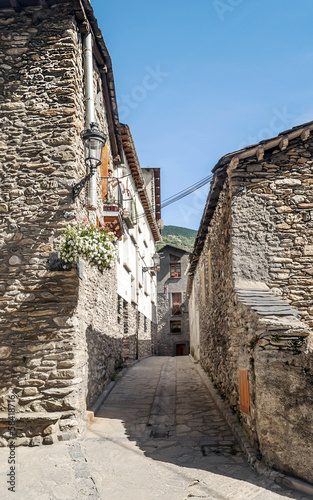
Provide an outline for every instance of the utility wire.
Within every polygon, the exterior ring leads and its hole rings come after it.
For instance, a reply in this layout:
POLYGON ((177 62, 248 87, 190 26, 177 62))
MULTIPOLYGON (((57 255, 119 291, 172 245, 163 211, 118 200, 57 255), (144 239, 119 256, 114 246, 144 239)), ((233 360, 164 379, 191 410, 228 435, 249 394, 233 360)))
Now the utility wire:
MULTIPOLYGON (((214 174, 210 174, 210 175, 201 180, 194 184, 170 197, 165 199, 161 205, 161 208, 164 208, 169 205, 176 202, 185 197, 189 195, 193 192, 199 189, 212 180, 214 174)), ((147 214, 143 213, 139 213, 136 218, 139 219, 145 216, 147 214)))
POLYGON ((177 196, 194 187, 198 186, 198 184, 206 183, 210 181, 212 178, 213 177, 211 173, 210 175, 203 179, 190 186, 179 192, 174 195, 170 196, 170 197, 163 200, 163 204, 164 203, 173 198, 177 196))
POLYGON ((173 197, 168 198, 161 204, 161 208, 164 208, 169 205, 176 202, 185 197, 189 195, 193 192, 204 186, 206 184, 212 180, 213 176, 212 174, 204 179, 177 194, 172 196, 173 197))

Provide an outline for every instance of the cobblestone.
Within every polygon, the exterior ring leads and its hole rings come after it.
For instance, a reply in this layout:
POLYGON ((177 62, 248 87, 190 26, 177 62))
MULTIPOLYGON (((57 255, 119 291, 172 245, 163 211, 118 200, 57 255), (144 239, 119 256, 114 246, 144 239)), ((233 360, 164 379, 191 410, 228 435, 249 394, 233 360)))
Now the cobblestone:
MULTIPOLYGON (((287 499, 304 500, 308 497, 280 486, 266 477, 257 474, 249 464, 237 440, 226 423, 214 400, 189 357, 149 357, 134 365, 120 378, 91 423, 84 439, 70 442, 57 443, 51 447, 17 448, 17 485, 14 499, 19 500, 31 500, 36 497, 42 500, 73 500, 84 499, 127 500, 186 500, 191 497, 209 500, 279 500, 287 499)), ((0 491, 2 500, 12 499, 12 493, 6 490, 6 482, 8 449, 3 447, 0 451, 0 491)))

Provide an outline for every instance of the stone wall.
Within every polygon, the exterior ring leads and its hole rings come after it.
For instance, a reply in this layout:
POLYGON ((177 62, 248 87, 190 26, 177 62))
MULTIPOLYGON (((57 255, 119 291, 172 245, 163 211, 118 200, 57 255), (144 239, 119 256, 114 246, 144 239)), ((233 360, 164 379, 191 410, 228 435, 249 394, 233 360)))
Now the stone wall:
POLYGON ((176 356, 176 344, 184 344, 186 347, 186 353, 188 356, 190 349, 190 338, 189 323, 188 304, 186 300, 186 290, 188 277, 185 274, 188 264, 188 260, 189 254, 184 250, 167 245, 158 251, 161 257, 160 268, 158 276, 157 329, 154 351, 156 355, 165 356, 176 356), (182 302, 185 307, 185 311, 183 315, 172 316, 171 298, 171 294, 179 291, 182 295, 182 302), (181 257, 181 278, 170 278, 170 254, 181 257), (181 333, 171 333, 170 320, 181 320, 181 333), (165 292, 165 287, 167 287, 167 295, 165 292))
MULTIPOLYGON (((193 284, 193 294, 188 304, 194 302, 195 306, 190 312, 193 324, 196 315, 199 319, 200 336, 199 340, 201 364, 210 375, 223 394, 231 394, 237 384, 231 381, 229 377, 229 372, 236 371, 237 358, 238 354, 235 344, 236 340, 231 334, 230 327, 230 318, 232 306, 235 299, 232 274, 231 230, 230 224, 231 204, 229 189, 227 184, 222 192, 211 223, 203 251, 199 260, 193 284), (227 367, 223 366, 227 359, 227 367)), ((191 350, 195 345, 195 329, 191 333, 191 350)))
POLYGON ((118 308, 120 331, 122 337, 123 349, 123 361, 126 365, 137 359, 147 356, 150 356, 153 352, 153 345, 156 328, 156 324, 146 317, 141 312, 137 311, 137 305, 132 302, 130 303, 118 296, 121 305, 118 308))
POLYGON ((144 316, 144 314, 139 312, 138 317, 138 359, 146 356, 150 356, 152 353, 152 343, 151 341, 154 329, 153 324, 151 320, 144 316))
POLYGON ((311 326, 312 264, 311 249, 313 224, 311 220, 312 186, 312 141, 304 142, 300 139, 291 142, 285 151, 275 150, 259 161, 255 158, 243 160, 226 180, 213 216, 195 274, 190 302, 192 323, 191 342, 192 353, 200 344, 200 360, 218 390, 238 415, 253 443, 259 450, 267 464, 312 482, 312 437, 313 377, 312 354, 309 350, 312 340, 311 326), (300 312, 300 316, 256 313, 252 305, 243 303, 242 297, 249 288, 253 297, 258 286, 269 286, 265 303, 289 309, 288 303, 300 312), (244 411, 241 406, 239 384, 239 370, 247 371, 250 408, 244 411), (200 340, 195 327, 198 317, 200 340), (237 291, 239 281, 244 292, 237 291))
MULTIPOLYGON (((158 330, 155 349, 155 354, 161 356, 176 356, 176 344, 186 344, 186 354, 189 354, 190 346, 189 319, 187 312, 181 316, 173 317, 169 298, 165 297, 164 293, 158 293, 158 330), (182 333, 171 333, 170 328, 170 321, 175 318, 181 320, 182 324, 182 333)), ((184 305, 187 307, 187 301, 184 301, 184 305)))
MULTIPOLYGON (((66 225, 84 217, 95 223, 97 216, 101 221, 102 211, 100 181, 97 211, 89 211, 87 207, 87 189, 83 190, 76 202, 72 202, 72 185, 86 175, 80 133, 85 127, 84 110, 82 46, 81 39, 70 5, 52 5, 48 8, 31 7, 21 11, 7 10, 1 12, 0 87, 0 180, 0 247, 1 333, 0 359, 1 369, 0 387, 1 421, 7 423, 7 400, 10 393, 15 393, 18 428, 18 444, 50 444, 56 439, 67 439, 84 430, 86 408, 98 397, 114 371, 122 362, 122 340, 119 333, 116 315, 116 271, 114 266, 103 273, 83 262, 83 272, 51 270, 48 260, 51 253, 58 250, 58 238, 66 225)), ((96 112, 99 125, 106 133, 108 129, 100 81, 95 67, 95 88, 99 87, 96 112)), ((1 427, 1 445, 10 437, 6 427, 1 427)))
POLYGON ((136 359, 138 347, 137 346, 137 307, 134 303, 130 303, 125 300, 121 299, 123 303, 123 309, 122 314, 120 319, 123 331, 123 359, 126 364, 136 359))
POLYGON ((313 286, 313 185, 312 175, 313 169, 313 138, 303 141, 299 138, 290 142, 288 148, 282 151, 278 149, 262 161, 252 158, 241 161, 233 176, 233 185, 234 197, 232 207, 233 235, 234 277, 264 280, 277 294, 281 295, 300 311, 302 318, 308 325, 313 326, 313 310, 311 306, 313 286), (238 185, 244 186, 245 192, 237 195, 238 185))

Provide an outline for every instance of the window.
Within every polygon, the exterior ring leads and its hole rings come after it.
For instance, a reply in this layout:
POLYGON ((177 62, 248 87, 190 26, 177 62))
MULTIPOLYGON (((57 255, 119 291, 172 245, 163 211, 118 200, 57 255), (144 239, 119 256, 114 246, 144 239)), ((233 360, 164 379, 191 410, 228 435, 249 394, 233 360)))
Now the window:
POLYGON ((170 332, 173 333, 181 333, 181 321, 179 320, 173 320, 171 321, 170 322, 170 332))
POLYGON ((170 254, 170 261, 172 262, 176 262, 181 260, 179 256, 176 256, 172 254, 170 254))
POLYGON ((181 267, 180 258, 181 257, 170 254, 170 277, 175 278, 180 278, 181 276, 181 267))
POLYGON ((179 291, 179 293, 172 293, 172 315, 181 315, 182 313, 181 304, 182 306, 182 295, 179 291))

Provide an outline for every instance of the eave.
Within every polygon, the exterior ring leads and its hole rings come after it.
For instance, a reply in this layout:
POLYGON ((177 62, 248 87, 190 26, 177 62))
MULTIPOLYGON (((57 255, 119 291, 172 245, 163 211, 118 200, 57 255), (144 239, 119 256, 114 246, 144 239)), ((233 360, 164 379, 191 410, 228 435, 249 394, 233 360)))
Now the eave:
POLYGON ((209 192, 197 235, 195 241, 194 248, 190 258, 189 276, 187 288, 187 296, 189 297, 192 289, 193 279, 203 248, 211 221, 218 203, 220 193, 223 188, 226 179, 237 167, 240 161, 249 158, 256 157, 257 161, 262 161, 265 153, 279 149, 280 151, 286 150, 290 141, 300 137, 302 141, 306 141, 309 137, 313 128, 313 121, 311 121, 283 132, 276 137, 267 139, 243 149, 227 154, 220 159, 212 170, 214 175, 211 183, 209 192))
POLYGON ((127 161, 129 167, 144 210, 146 216, 155 241, 161 241, 161 236, 153 210, 150 204, 148 196, 146 190, 144 180, 141 169, 139 161, 133 140, 129 126, 124 124, 120 124, 121 135, 124 151, 127 161))

